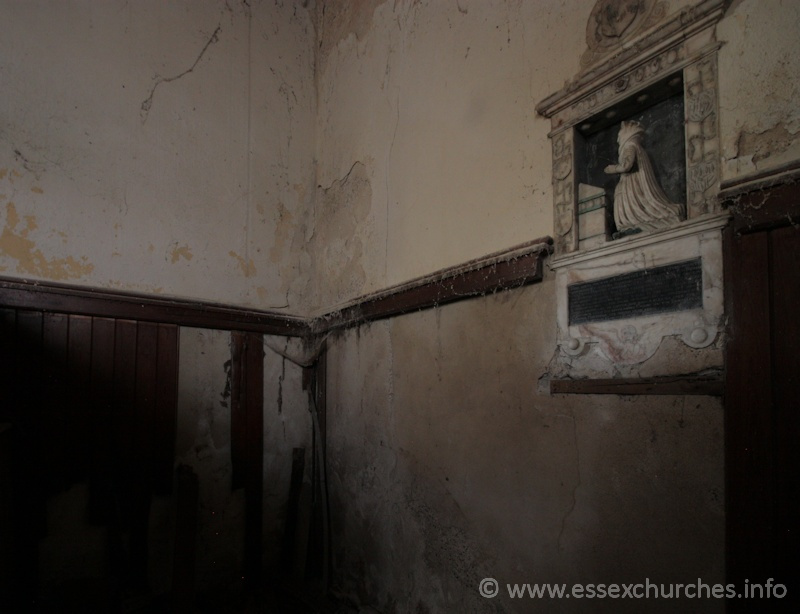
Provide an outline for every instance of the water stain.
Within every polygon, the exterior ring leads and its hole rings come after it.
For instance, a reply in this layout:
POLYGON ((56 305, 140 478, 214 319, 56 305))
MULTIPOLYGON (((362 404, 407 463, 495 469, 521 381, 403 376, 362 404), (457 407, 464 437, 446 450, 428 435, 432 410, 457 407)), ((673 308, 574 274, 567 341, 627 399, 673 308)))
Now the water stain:
POLYGON ((252 259, 247 260, 235 252, 231 250, 229 251, 229 255, 236 260, 245 277, 252 277, 257 273, 256 268, 252 259))
POLYGON ((287 242, 294 230, 294 216, 282 202, 278 202, 276 210, 276 220, 275 241, 273 245, 270 249, 270 261, 277 264, 281 261, 287 242))
POLYGON ((183 246, 177 247, 177 246, 172 249, 171 255, 171 259, 172 265, 176 263, 182 258, 188 261, 193 258, 193 254, 188 244, 183 246))
POLYGON ((90 263, 85 256, 78 259, 71 256, 63 258, 52 258, 48 259, 28 235, 39 227, 35 216, 29 215, 24 216, 24 228, 20 225, 21 219, 14 203, 10 201, 6 207, 6 222, 0 237, 0 252, 17 261, 16 269, 18 273, 30 274, 53 280, 60 280, 84 277, 93 271, 94 265, 90 263))

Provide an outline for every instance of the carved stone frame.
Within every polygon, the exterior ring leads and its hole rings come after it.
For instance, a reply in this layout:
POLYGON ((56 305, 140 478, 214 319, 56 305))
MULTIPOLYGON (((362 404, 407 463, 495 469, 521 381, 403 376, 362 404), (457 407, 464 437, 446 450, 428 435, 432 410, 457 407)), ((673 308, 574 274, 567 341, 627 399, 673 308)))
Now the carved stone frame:
POLYGON ((724 13, 724 0, 706 0, 669 18, 653 31, 633 41, 621 42, 619 51, 608 60, 582 73, 563 89, 542 101, 537 107, 538 113, 550 119, 552 130, 549 135, 552 144, 555 250, 556 256, 578 250, 577 187, 576 177, 575 130, 585 120, 669 76, 682 74, 684 88, 686 184, 687 221, 721 211, 717 196, 720 180, 720 142, 718 126, 717 55, 720 44, 715 41, 714 27, 724 13))
POLYGON ((693 7, 666 17, 666 3, 655 0, 597 0, 587 32, 591 32, 598 15, 617 20, 603 30, 621 34, 615 44, 592 46, 583 60, 595 61, 563 89, 540 102, 536 111, 551 120, 555 253, 550 265, 556 272, 558 346, 553 372, 556 377, 604 377, 641 374, 664 375, 684 365, 687 357, 698 371, 721 367, 720 333, 723 316, 721 230, 728 221, 718 197, 720 180, 720 140, 718 126, 717 53, 721 45, 715 39, 714 27, 724 14, 725 0, 703 0, 693 7), (578 209, 577 135, 583 123, 624 111, 631 100, 679 76, 683 86, 686 193, 686 219, 671 228, 612 240, 607 236, 581 242, 578 209), (570 324, 568 316, 568 287, 573 284, 641 270, 697 257, 702 263, 702 308, 581 325, 570 324), (677 358, 674 342, 661 358, 655 358, 665 337, 674 337, 692 354, 677 358), (625 20, 624 12, 637 8, 642 18, 625 20), (637 343, 622 338, 621 333, 633 331, 637 343))

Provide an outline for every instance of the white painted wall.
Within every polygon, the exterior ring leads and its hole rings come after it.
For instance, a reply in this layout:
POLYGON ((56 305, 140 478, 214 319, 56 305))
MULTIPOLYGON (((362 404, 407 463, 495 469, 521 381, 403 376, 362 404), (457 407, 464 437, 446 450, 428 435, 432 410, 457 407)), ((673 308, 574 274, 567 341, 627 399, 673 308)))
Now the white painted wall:
POLYGON ((3 0, 0 4, 0 200, 0 275, 169 295, 257 307, 301 309, 308 273, 303 251, 305 216, 313 196, 313 26, 306 10, 289 3, 194 0, 122 2, 84 1, 59 2, 3 0))

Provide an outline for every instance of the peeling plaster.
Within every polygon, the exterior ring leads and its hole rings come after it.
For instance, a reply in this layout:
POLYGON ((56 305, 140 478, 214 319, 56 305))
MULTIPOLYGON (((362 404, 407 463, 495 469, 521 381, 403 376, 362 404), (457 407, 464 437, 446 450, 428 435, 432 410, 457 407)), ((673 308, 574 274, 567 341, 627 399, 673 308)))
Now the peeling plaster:
POLYGON ((25 226, 20 229, 20 217, 13 201, 6 204, 6 219, 5 226, 0 237, 0 252, 17 261, 16 272, 33 275, 53 280, 61 280, 84 277, 93 271, 94 265, 90 263, 85 256, 78 259, 71 256, 64 258, 54 258, 48 259, 29 236, 34 231, 38 228, 37 216, 29 215, 24 216, 25 226))
POLYGON ((741 131, 737 140, 736 147, 738 153, 737 157, 750 157, 755 164, 773 155, 777 155, 786 151, 798 141, 798 131, 790 132, 782 123, 758 132, 745 130, 741 131))

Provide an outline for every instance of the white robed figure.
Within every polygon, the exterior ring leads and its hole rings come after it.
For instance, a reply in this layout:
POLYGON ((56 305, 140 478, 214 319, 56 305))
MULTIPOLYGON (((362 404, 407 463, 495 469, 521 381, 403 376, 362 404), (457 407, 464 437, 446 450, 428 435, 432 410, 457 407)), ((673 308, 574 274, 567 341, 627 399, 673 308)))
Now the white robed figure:
POLYGON ((635 121, 622 121, 618 137, 618 164, 606 166, 604 171, 609 174, 620 174, 614 197, 614 218, 619 234, 627 234, 639 230, 657 230, 672 227, 684 218, 684 204, 671 203, 656 179, 651 162, 642 144, 644 129, 642 125, 635 121))

